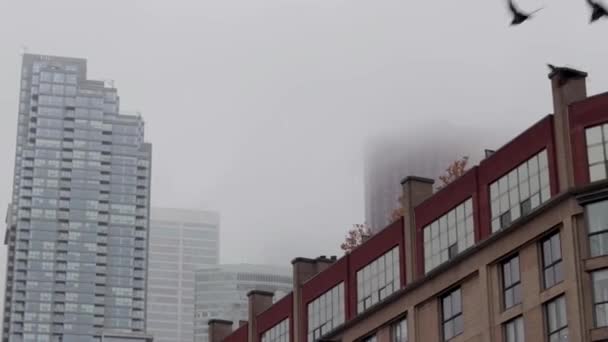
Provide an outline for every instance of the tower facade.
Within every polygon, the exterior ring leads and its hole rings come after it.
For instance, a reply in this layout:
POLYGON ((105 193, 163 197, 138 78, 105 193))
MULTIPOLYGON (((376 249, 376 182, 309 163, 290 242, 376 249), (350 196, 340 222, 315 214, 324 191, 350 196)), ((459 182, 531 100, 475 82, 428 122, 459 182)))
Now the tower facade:
POLYGON ((155 342, 193 342, 193 337, 195 270, 204 266, 217 265, 219 257, 219 216, 218 212, 160 208, 155 207, 151 209, 150 232, 150 241, 148 290, 149 298, 148 303, 147 326, 148 332, 153 335, 155 342))
POLYGON ((25 54, 22 65, 13 193, 7 216, 5 243, 8 247, 3 332, 3 341, 70 342, 98 341, 113 331, 136 334, 145 332, 147 261, 150 189, 151 145, 144 142, 144 123, 140 116, 119 114, 119 98, 116 89, 108 82, 88 80, 86 59, 25 54))

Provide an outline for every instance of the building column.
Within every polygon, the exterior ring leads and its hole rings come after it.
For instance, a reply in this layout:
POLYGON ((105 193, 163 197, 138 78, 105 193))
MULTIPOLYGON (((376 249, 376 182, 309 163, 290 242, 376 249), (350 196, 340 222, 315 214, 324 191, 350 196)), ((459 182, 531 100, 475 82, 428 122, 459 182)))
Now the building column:
POLYGON ((573 166, 574 160, 572 154, 569 115, 569 105, 575 102, 587 98, 586 87, 586 81, 587 73, 569 68, 554 67, 548 76, 551 82, 554 112, 554 133, 556 162, 558 179, 558 192, 564 192, 574 187, 574 171, 573 166))
POLYGON ((418 278, 419 263, 424 261, 418 259, 416 246, 418 237, 416 230, 415 217, 414 208, 428 198, 433 194, 433 188, 434 180, 427 178, 412 176, 407 176, 401 183, 403 192, 400 199, 404 212, 403 218, 404 226, 405 259, 406 282, 411 282, 418 278))
POLYGON ((252 290, 247 294, 248 298, 248 342, 259 342, 260 338, 257 329, 257 317, 259 314, 272 306, 274 294, 270 292, 257 290, 252 290))
POLYGON ((306 303, 302 303, 302 285, 318 273, 328 268, 333 263, 336 261, 336 257, 328 258, 321 256, 321 257, 314 259, 299 257, 292 260, 293 274, 293 342, 307 342, 306 333, 307 327, 303 325, 306 312, 306 303))
POLYGON ((232 329, 233 323, 232 321, 217 319, 212 319, 208 321, 208 330, 209 342, 221 342, 228 336, 232 333, 232 329))

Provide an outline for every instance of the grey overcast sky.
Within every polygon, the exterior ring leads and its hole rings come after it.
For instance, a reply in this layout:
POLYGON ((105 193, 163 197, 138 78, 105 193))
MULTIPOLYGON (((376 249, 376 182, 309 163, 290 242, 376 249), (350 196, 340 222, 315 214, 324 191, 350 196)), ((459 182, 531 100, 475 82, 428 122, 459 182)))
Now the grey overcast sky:
POLYGON ((552 110, 545 63, 566 64, 588 70, 590 94, 608 90, 607 41, 608 19, 590 26, 585 0, 518 0, 524 10, 546 6, 532 21, 511 29, 504 0, 171 0, 113 0, 93 1, 71 0, 0 0, 0 154, 5 162, 0 171, 0 207, 5 208, 11 193, 19 81, 20 53, 24 45, 29 52, 88 58, 90 79, 114 79, 120 95, 123 110, 140 110, 147 124, 147 140, 153 143, 153 205, 220 210, 222 217, 222 262, 287 262, 294 257, 336 253, 349 224, 363 221, 362 144, 368 136, 399 130, 405 138, 424 138, 431 144, 446 122, 488 131, 494 144, 502 143, 552 110))

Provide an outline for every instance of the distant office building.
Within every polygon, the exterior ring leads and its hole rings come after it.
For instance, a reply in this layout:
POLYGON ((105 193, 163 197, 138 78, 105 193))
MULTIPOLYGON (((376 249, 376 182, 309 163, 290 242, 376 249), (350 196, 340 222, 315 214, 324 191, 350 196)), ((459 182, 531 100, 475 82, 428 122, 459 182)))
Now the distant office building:
POLYGON ((248 316, 247 310, 248 306, 247 293, 252 290, 260 290, 275 293, 275 300, 280 298, 292 290, 292 273, 289 267, 282 268, 275 266, 263 265, 235 264, 233 265, 222 265, 197 270, 196 274, 195 295, 195 342, 208 342, 208 320, 213 319, 220 319, 232 321, 236 326, 240 320, 247 320, 248 316))
POLYGON ((150 251, 149 258, 147 327, 148 333, 154 336, 155 342, 193 342, 194 296, 194 270, 206 265, 217 265, 219 257, 219 214, 215 212, 159 208, 152 208, 150 223, 150 251))
POLYGON ((153 336, 139 333, 117 332, 105 332, 101 337, 101 342, 154 342, 153 336))
POLYGON ((437 126, 444 127, 445 132, 438 131, 429 126, 428 129, 422 128, 418 131, 429 131, 428 136, 409 137, 406 133, 389 135, 370 140, 364 149, 365 221, 373 230, 377 231, 387 226, 390 222, 391 213, 400 206, 399 199, 402 189, 400 184, 405 176, 413 174, 423 174, 435 178, 443 173, 450 163, 464 156, 468 156, 472 159, 470 165, 477 159, 484 149, 480 132, 475 132, 475 136, 465 133, 463 128, 451 127, 445 123, 437 126))
POLYGON ((144 124, 141 116, 119 115, 119 98, 113 85, 87 79, 86 59, 24 54, 22 67, 12 205, 8 212, 5 242, 8 246, 3 331, 3 342, 98 342, 106 332, 119 330, 126 333, 143 333, 145 329, 147 251, 151 145, 144 142, 144 124))

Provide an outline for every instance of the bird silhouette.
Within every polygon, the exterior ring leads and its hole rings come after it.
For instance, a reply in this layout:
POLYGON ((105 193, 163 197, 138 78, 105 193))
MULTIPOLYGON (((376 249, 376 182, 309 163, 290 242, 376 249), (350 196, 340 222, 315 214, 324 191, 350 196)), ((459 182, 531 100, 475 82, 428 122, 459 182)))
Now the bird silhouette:
MULTIPOLYGON (((524 22, 530 18, 535 13, 541 10, 543 8, 540 8, 532 12, 528 13, 526 13, 517 8, 517 7, 513 1, 514 0, 508 0, 509 8, 510 11, 513 17, 513 18, 510 24, 512 26, 518 25, 524 22)), ((592 0, 588 0, 586 1, 590 1, 592 0)))
POLYGON ((592 13, 591 15, 590 22, 592 23, 598 20, 603 17, 608 17, 608 9, 598 2, 594 2, 593 0, 587 0, 587 2, 592 9, 592 13))

